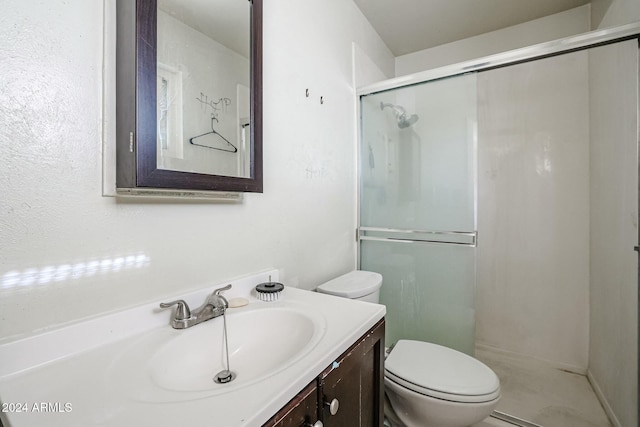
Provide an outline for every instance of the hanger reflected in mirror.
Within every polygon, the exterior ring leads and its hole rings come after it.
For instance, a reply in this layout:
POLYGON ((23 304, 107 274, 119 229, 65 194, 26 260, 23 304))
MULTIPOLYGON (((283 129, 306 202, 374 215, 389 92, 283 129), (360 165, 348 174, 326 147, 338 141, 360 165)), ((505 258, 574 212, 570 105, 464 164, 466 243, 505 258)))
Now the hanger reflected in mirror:
POLYGON ((206 148, 222 151, 235 153, 238 151, 237 147, 222 135, 216 131, 214 127, 214 123, 215 117, 211 116, 211 131, 202 134, 189 139, 190 144, 206 148), (208 135, 213 135, 218 137, 223 145, 222 147, 218 147, 210 145, 206 145, 201 143, 194 142, 194 140, 207 136, 208 135))

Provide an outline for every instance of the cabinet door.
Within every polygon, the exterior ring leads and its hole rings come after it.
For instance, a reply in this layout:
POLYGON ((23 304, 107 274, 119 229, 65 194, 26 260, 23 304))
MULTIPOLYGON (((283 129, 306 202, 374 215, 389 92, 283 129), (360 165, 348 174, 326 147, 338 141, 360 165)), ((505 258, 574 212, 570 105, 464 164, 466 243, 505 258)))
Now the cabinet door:
POLYGON ((321 416, 325 427, 370 427, 383 425, 383 393, 382 388, 383 376, 384 336, 384 320, 373 328, 358 342, 348 350, 331 366, 320 375, 321 396, 321 416))
POLYGON ((311 383, 262 427, 300 427, 313 426, 318 419, 318 411, 317 398, 318 392, 317 383, 315 380, 311 383))
POLYGON ((348 357, 336 361, 336 367, 330 372, 327 375, 322 382, 322 393, 323 419, 324 427, 354 427, 361 426, 360 417, 361 410, 360 387, 360 372, 359 357, 350 354, 348 357), (332 414, 331 408, 332 403, 334 405, 332 414))

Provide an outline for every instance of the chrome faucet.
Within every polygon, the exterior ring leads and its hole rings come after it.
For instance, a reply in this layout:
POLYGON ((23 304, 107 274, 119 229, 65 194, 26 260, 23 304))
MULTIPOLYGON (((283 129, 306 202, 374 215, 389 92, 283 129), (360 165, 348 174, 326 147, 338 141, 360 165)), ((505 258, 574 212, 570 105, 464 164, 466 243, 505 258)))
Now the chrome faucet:
POLYGON ((167 303, 160 303, 160 308, 168 308, 177 305, 173 318, 171 322, 171 326, 176 329, 185 329, 219 316, 223 315, 229 305, 227 299, 220 293, 222 292, 231 289, 232 285, 230 285, 214 290, 200 307, 193 311, 190 310, 188 304, 183 300, 178 300, 167 303))

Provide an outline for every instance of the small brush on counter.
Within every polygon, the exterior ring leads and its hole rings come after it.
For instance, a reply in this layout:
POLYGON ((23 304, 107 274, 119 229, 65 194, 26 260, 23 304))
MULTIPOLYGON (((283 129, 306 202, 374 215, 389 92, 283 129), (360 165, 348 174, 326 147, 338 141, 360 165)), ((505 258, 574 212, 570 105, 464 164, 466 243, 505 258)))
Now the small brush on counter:
POLYGON ((277 301, 281 293, 284 288, 284 284, 277 282, 271 282, 271 275, 268 282, 260 283, 255 287, 257 298, 263 301, 268 302, 277 301))

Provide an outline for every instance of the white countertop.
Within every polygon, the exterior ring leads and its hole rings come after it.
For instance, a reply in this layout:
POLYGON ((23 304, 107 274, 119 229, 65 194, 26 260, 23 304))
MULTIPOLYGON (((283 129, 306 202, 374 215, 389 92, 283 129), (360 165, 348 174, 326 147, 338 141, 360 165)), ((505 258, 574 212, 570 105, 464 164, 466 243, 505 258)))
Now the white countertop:
MULTIPOLYGON (((279 307, 313 313, 320 328, 311 348, 287 368, 274 373, 263 380, 241 387, 230 387, 228 392, 205 393, 187 401, 155 402, 136 397, 135 387, 113 386, 113 362, 120 359, 123 351, 152 333, 180 334, 169 326, 172 310, 158 311, 158 302, 95 318, 12 342, 0 345, 0 418, 7 427, 72 426, 170 426, 199 425, 221 427, 260 426, 279 410, 362 335, 385 316, 385 306, 339 298, 328 295, 287 287, 277 302, 261 302, 249 292, 255 285, 268 280, 269 275, 277 282, 277 271, 273 270, 233 281, 233 288, 224 294, 230 298, 243 296, 249 300, 249 306, 228 310, 228 322, 233 320, 234 311, 279 307)), ((178 298, 186 299, 192 308, 197 307, 213 289, 226 285, 222 283, 178 298)), ((255 325, 257 334, 261 325, 255 325)), ((208 322, 223 321, 218 318, 208 322)))

